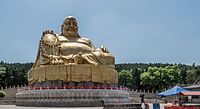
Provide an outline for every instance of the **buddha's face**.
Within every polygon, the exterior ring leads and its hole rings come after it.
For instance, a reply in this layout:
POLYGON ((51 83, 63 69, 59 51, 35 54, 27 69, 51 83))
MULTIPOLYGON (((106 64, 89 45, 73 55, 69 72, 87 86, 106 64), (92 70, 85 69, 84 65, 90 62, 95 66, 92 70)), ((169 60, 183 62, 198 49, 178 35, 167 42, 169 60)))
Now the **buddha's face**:
POLYGON ((64 20, 63 25, 63 34, 69 36, 77 36, 78 34, 78 28, 76 19, 73 17, 68 17, 64 20))

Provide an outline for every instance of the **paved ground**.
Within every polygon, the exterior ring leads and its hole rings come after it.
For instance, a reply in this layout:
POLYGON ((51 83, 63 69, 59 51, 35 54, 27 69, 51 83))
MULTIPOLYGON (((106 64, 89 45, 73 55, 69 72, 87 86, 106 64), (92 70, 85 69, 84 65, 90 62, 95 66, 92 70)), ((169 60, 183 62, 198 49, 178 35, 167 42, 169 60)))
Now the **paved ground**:
MULTIPOLYGON (((169 104, 160 104, 160 109, 164 109, 164 106, 167 105, 171 105, 171 103, 167 103, 169 104)), ((152 103, 148 103, 149 107, 149 109, 153 109, 153 104, 152 103)), ((142 108, 144 108, 144 105, 142 105, 142 108)))
POLYGON ((101 107, 24 107, 12 105, 0 105, 0 109, 104 109, 101 107))
MULTIPOLYGON (((11 105, 0 105, 0 109, 104 109, 101 107, 26 107, 11 105)), ((164 109, 164 105, 170 105, 168 104, 160 104, 160 109, 164 109)), ((153 104, 150 104, 149 102, 149 108, 152 109, 153 109, 153 104)), ((144 105, 141 106, 144 108, 144 105)))

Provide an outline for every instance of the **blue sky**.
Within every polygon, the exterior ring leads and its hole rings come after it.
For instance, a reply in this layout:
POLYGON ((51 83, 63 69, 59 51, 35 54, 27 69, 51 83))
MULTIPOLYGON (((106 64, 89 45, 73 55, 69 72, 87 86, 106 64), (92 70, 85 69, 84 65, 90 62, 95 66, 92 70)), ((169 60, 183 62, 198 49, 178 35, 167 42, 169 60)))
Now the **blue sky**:
POLYGON ((43 31, 49 29, 54 30, 55 33, 60 33, 60 26, 64 19, 66 17, 71 15, 77 18, 81 37, 89 38, 97 48, 102 45, 109 49, 112 54, 116 57, 116 63, 136 63, 134 62, 143 63, 178 63, 191 64, 193 63, 200 64, 200 5, 200 0, 97 0, 23 0, 0 0, 0 11, 1 15, 0 20, 0 60, 7 62, 18 62, 22 63, 27 62, 34 62, 37 54, 38 44, 43 31))

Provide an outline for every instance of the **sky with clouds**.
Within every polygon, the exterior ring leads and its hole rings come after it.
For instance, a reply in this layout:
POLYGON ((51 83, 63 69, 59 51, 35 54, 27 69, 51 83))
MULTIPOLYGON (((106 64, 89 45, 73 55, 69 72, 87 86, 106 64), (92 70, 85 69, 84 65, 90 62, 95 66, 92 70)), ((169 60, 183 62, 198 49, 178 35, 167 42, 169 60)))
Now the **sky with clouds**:
POLYGON ((74 16, 78 21, 80 37, 90 38, 97 49, 102 45, 109 49, 109 51, 116 57, 116 63, 178 63, 191 64, 193 63, 200 64, 200 5, 200 0, 0 0, 0 11, 1 15, 0 20, 0 60, 7 62, 18 62, 22 63, 29 62, 34 62, 36 57, 39 41, 43 31, 49 29, 54 30, 55 33, 60 33, 60 26, 66 16, 74 16))

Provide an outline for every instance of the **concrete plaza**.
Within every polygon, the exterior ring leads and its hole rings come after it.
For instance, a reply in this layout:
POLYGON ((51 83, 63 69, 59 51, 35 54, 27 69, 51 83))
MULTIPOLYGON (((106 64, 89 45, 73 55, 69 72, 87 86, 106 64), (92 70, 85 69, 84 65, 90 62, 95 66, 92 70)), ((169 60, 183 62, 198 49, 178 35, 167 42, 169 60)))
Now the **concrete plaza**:
POLYGON ((103 109, 103 107, 27 107, 12 105, 0 105, 0 109, 103 109))
MULTIPOLYGON (((12 105, 0 105, 0 109, 103 109, 103 107, 27 107, 12 105)), ((160 104, 160 109, 164 109, 164 105, 167 105, 172 104, 170 103, 168 104, 160 104)), ((153 107, 152 103, 149 103, 149 109, 153 109, 153 107)), ((142 105, 143 109, 144 109, 144 105, 142 105)))

